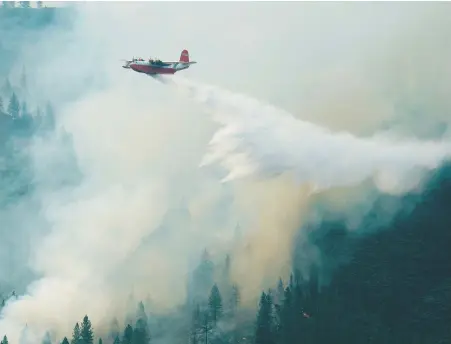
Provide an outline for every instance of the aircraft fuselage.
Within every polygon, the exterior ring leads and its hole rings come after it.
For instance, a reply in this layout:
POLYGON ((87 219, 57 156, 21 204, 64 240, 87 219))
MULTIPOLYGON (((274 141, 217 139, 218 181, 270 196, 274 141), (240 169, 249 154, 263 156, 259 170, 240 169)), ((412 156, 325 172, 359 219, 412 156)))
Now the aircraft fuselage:
POLYGON ((179 61, 175 62, 165 62, 158 59, 155 60, 151 58, 149 60, 145 60, 141 58, 136 59, 134 58, 130 61, 126 61, 125 66, 124 64, 122 68, 131 69, 139 73, 147 74, 153 76, 161 74, 174 74, 179 71, 187 69, 191 64, 195 64, 197 62, 189 60, 189 54, 188 50, 184 49, 181 53, 179 61))
POLYGON ((178 71, 186 69, 190 66, 191 63, 173 62, 175 63, 162 63, 161 65, 157 65, 150 63, 147 61, 136 61, 129 64, 128 66, 124 66, 124 68, 129 68, 137 72, 151 75, 160 74, 174 74, 178 71))

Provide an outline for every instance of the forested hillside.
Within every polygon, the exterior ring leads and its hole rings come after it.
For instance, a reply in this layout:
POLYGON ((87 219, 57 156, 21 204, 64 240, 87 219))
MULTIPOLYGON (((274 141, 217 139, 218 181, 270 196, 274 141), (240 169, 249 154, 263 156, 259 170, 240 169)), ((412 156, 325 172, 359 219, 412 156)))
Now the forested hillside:
MULTIPOLYGON (((233 255, 213 257, 207 248, 199 254, 199 263, 188 279, 186 302, 175 311, 165 315, 154 314, 151 294, 147 300, 136 300, 131 290, 129 300, 135 311, 112 320, 108 330, 93 328, 88 314, 80 314, 80 320, 65 338, 54 338, 51 328, 41 343, 87 344, 96 343, 133 344, 156 343, 190 343, 194 344, 251 343, 259 344, 400 343, 434 344, 451 342, 451 216, 448 212, 451 207, 451 167, 445 166, 431 178, 424 194, 407 195, 397 199, 401 210, 389 223, 380 228, 372 228, 371 234, 359 235, 347 232, 345 223, 335 220, 315 224, 311 231, 311 240, 329 260, 346 258, 340 266, 332 269, 325 265, 313 265, 308 274, 302 275, 295 264, 290 279, 274 281, 275 289, 262 291, 256 312, 241 305, 240 288, 231 280, 230 267, 233 255)), ((0 209, 4 214, 11 204, 30 194, 35 186, 32 170, 32 162, 26 148, 38 137, 45 137, 50 133, 58 132, 60 145, 67 145, 68 162, 76 168, 76 161, 70 143, 70 137, 55 121, 56 115, 51 98, 41 104, 29 104, 30 91, 27 87, 27 69, 33 66, 24 66, 20 79, 15 82, 10 81, 9 71, 20 51, 21 45, 27 43, 27 30, 40 30, 53 23, 54 14, 58 9, 28 8, 29 2, 21 2, 20 9, 4 3, 0 11, 0 33, 7 36, 0 37, 0 209), (10 46, 4 42, 16 42, 10 46)), ((23 290, 23 275, 15 270, 0 274, 0 292, 3 300, 1 308, 10 300, 19 297, 23 290)), ((385 204, 392 201, 394 197, 380 198, 378 204, 360 225, 373 227, 385 204)), ((0 259, 5 262, 13 254, 1 237, 9 229, 0 222, 0 259)), ((8 344, 8 334, 4 332, 1 344, 8 344)), ((186 284, 186 276, 180 276, 180 284, 186 284)), ((60 183, 76 183, 74 178, 60 183)), ((27 337, 27 327, 23 327, 23 337, 27 337)), ((299 245, 293 255, 303 248, 299 245)))

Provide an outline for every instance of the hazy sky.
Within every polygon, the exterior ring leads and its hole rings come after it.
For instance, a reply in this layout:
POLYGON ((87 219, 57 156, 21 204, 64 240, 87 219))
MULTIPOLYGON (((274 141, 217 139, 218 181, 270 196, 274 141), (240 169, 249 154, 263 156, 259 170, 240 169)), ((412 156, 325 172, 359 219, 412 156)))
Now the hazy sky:
MULTIPOLYGON (((110 320, 105 315, 122 314, 126 306, 120 302, 132 289, 138 299, 151 294, 160 309, 170 308, 185 299, 185 286, 179 279, 188 272, 191 263, 206 246, 221 254, 230 249, 237 254, 233 269, 234 278, 242 287, 244 300, 252 300, 267 286, 289 271, 293 236, 301 223, 310 193, 287 176, 274 179, 221 184, 216 169, 198 169, 217 126, 203 104, 180 94, 176 88, 165 87, 146 76, 122 69, 120 60, 138 56, 175 60, 185 48, 198 63, 180 74, 196 84, 197 96, 209 96, 217 116, 243 115, 243 121, 232 122, 255 134, 260 127, 268 131, 256 141, 241 141, 243 149, 250 148, 246 143, 261 143, 258 147, 285 149, 283 145, 272 147, 269 140, 276 137, 267 122, 261 122, 262 105, 232 95, 228 98, 207 93, 206 83, 263 100, 288 111, 294 116, 336 130, 371 133, 387 120, 405 118, 409 107, 419 108, 429 121, 446 118, 450 104, 447 94, 450 78, 448 37, 451 32, 447 3, 405 3, 195 2, 153 2, 119 3, 81 3, 73 31, 67 33, 50 27, 36 43, 25 48, 16 66, 16 72, 29 65, 30 83, 36 99, 51 98, 57 108, 58 122, 72 135, 76 154, 85 179, 75 190, 52 190, 43 185, 35 196, 46 205, 42 215, 49 224, 46 235, 34 249, 31 266, 45 277, 29 287, 29 296, 5 308, 5 318, 0 323, 0 333, 10 333, 12 343, 25 323, 38 330, 59 329, 58 335, 69 334, 74 323, 87 313, 92 317, 95 327, 110 320), (174 222, 165 235, 142 242, 160 226, 167 211, 181 204, 190 211, 191 218, 174 222), (234 243, 233 233, 237 222, 243 223, 244 242, 234 243)), ((49 169, 49 163, 60 151, 54 141, 33 144, 36 178, 42 181, 71 171, 49 169)), ((351 140, 358 154, 363 154, 359 140, 351 140)), ((279 110, 265 118, 277 122, 279 110)), ((16 226, 22 226, 27 219, 18 217, 16 226)), ((401 126, 411 128, 409 117, 401 126)))

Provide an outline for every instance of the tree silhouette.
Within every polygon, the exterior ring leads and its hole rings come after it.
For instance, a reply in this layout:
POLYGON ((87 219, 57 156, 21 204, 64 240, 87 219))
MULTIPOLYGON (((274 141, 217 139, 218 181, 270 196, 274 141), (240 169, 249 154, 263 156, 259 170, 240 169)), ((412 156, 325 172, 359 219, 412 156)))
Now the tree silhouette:
POLYGON ((202 325, 202 317, 201 319, 202 314, 201 313, 199 304, 196 304, 196 305, 192 314, 191 326, 190 331, 190 343, 193 344, 197 344, 198 342, 198 337, 199 331, 202 325))
POLYGON ((91 323, 87 315, 85 315, 82 322, 80 334, 82 338, 84 344, 93 344, 93 331, 91 323))
POLYGON ((208 302, 210 313, 214 324, 216 325, 217 321, 218 321, 222 314, 223 309, 222 302, 222 298, 219 290, 216 284, 212 287, 208 302))
POLYGON ((232 312, 235 312, 239 305, 241 300, 240 292, 239 288, 235 283, 232 287, 231 302, 231 308, 232 312))
POLYGON ((257 319, 255 339, 255 344, 275 344, 273 326, 273 320, 272 303, 271 296, 263 292, 260 299, 259 310, 257 315, 257 319))
POLYGON ((7 111, 10 116, 14 119, 20 118, 19 117, 20 109, 20 105, 17 97, 14 91, 10 99, 7 111))
POLYGON ((42 344, 52 344, 52 339, 51 341, 50 333, 47 331, 45 334, 45 335, 42 341, 42 344))
POLYGON ((80 344, 81 340, 81 335, 79 323, 77 322, 75 326, 74 327, 71 342, 71 344, 80 344))
POLYGON ((125 344, 130 344, 132 343, 133 333, 133 328, 128 324, 125 329, 124 332, 122 343, 125 344))
POLYGON ((213 328, 210 317, 209 312, 204 312, 201 316, 201 330, 203 334, 204 338, 204 343, 207 344, 208 344, 208 336, 210 332, 213 328))
POLYGON ((133 331, 132 342, 132 344, 145 344, 149 343, 150 337, 147 330, 147 325, 144 320, 145 319, 138 319, 137 323, 133 331))

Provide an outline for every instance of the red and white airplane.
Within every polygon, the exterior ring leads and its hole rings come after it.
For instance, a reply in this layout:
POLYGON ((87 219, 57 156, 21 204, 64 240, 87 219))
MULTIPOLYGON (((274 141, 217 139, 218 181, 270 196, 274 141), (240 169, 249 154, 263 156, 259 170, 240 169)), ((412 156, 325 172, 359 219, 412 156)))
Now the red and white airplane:
POLYGON ((155 76, 161 74, 174 74, 179 71, 189 68, 190 65, 198 62, 189 60, 189 55, 188 50, 183 50, 181 53, 180 58, 178 62, 168 62, 162 61, 158 59, 151 59, 145 60, 141 58, 134 58, 130 61, 126 60, 126 64, 121 67, 128 69, 131 69, 137 72, 146 74, 151 76, 155 76))

